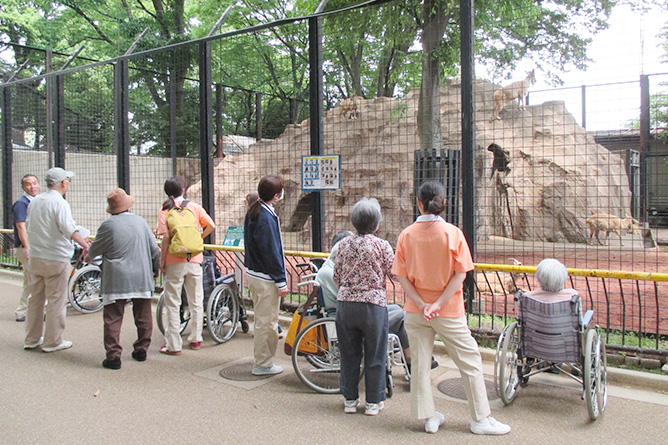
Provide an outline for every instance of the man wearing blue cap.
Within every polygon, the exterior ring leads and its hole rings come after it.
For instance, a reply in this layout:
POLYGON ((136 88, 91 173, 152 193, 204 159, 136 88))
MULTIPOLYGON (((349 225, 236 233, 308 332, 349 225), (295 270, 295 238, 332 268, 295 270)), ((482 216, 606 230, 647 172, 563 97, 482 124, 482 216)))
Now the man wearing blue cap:
POLYGON ((29 300, 26 318, 26 334, 24 342, 24 349, 34 349, 42 345, 42 352, 53 352, 70 348, 73 342, 61 338, 65 327, 67 296, 67 286, 71 268, 70 260, 74 252, 73 240, 84 248, 83 256, 88 252, 89 242, 78 232, 69 203, 63 198, 70 186, 74 173, 60 168, 52 168, 47 171, 46 176, 47 192, 35 197, 28 208, 26 224, 29 244, 29 258, 31 271, 30 284, 31 296, 29 300))

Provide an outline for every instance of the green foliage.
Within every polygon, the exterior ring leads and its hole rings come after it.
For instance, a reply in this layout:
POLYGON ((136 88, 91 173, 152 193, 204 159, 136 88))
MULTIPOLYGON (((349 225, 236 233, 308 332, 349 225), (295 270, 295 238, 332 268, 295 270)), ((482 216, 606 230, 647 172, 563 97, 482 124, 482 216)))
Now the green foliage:
MULTIPOLYGON (((10 41, 70 54, 85 45, 81 58, 104 60, 124 54, 144 29, 150 30, 136 46, 135 53, 204 37, 229 4, 236 5, 221 27, 219 33, 312 13, 320 0, 198 0, 126 1, 108 0, 5 0, 0 7, 0 34, 10 41)), ((427 21, 423 0, 403 0, 322 17, 325 102, 328 109, 349 95, 360 95, 368 99, 381 96, 399 96, 421 85, 423 53, 420 49, 427 35, 436 37, 430 57, 438 58, 441 78, 460 75, 460 49, 459 2, 454 0, 429 0, 427 5, 441 11, 433 24, 427 21), (425 33, 436 25, 438 33, 425 33)), ((262 93, 266 138, 279 135, 286 124, 299 122, 306 118, 309 74, 308 22, 304 21, 211 42, 214 82, 223 86, 224 105, 223 116, 224 133, 254 136, 255 93, 262 93)), ((525 0, 481 0, 475 2, 477 61, 494 67, 497 73, 509 74, 521 59, 532 59, 537 67, 555 78, 560 69, 586 66, 586 48, 595 32, 605 28, 613 0, 555 0, 540 2, 525 0)), ((155 52, 131 62, 130 83, 131 139, 136 151, 169 154, 169 103, 175 103, 178 128, 176 152, 180 155, 196 155, 199 141, 197 46, 191 46, 173 51, 155 52), (175 97, 170 97, 170 84, 175 88, 175 97)), ((96 121, 106 132, 112 126, 102 111, 109 110, 112 87, 108 79, 72 76, 65 86, 70 107, 102 103, 101 112, 89 111, 81 122, 96 121), (75 80, 86 83, 77 87, 75 80)), ((13 51, 17 64, 30 61, 20 77, 33 76, 45 68, 43 51, 15 50, 0 45, 0 51, 13 51)), ((106 134, 92 137, 92 144, 100 150, 109 150, 112 142, 106 134)), ((329 0, 328 11, 359 4, 362 0, 329 0)), ((54 70, 63 65, 67 57, 55 54, 54 70)), ((3 72, 12 72, 17 68, 0 61, 3 72)), ((25 128, 33 117, 23 116, 25 128)), ((36 85, 37 90, 43 94, 44 85, 36 85)))

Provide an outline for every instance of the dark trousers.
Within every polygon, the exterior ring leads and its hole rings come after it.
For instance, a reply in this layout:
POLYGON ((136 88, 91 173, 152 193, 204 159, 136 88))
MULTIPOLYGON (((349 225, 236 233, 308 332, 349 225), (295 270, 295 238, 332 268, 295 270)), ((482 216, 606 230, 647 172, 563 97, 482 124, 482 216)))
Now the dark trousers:
POLYGON ((385 386, 388 333, 388 313, 387 308, 372 304, 340 301, 337 304, 336 322, 341 362, 341 376, 340 380, 341 392, 346 400, 356 400, 359 396, 359 389, 360 367, 362 356, 364 358, 366 403, 378 403, 386 399, 385 386))
MULTIPOLYGON (((117 300, 114 302, 104 306, 103 310, 104 330, 104 345, 106 352, 106 358, 110 360, 121 357, 122 349, 120 342, 120 333, 123 320, 125 307, 128 300, 117 300)), ((143 350, 147 351, 151 341, 153 325, 151 306, 151 298, 138 298, 132 300, 132 306, 135 324, 137 331, 137 339, 133 345, 135 351, 143 350)))

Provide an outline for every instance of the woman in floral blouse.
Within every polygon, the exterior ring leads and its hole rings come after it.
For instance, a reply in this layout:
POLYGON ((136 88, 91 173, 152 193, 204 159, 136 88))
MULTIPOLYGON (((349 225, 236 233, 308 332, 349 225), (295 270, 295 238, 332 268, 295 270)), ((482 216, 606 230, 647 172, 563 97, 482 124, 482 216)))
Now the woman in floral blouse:
POLYGON ((360 404, 358 391, 361 359, 364 355, 366 399, 365 414, 374 416, 383 408, 385 397, 385 374, 388 327, 386 280, 390 275, 394 256, 392 248, 388 242, 373 235, 378 229, 382 219, 380 205, 376 199, 363 198, 353 206, 351 221, 357 232, 356 236, 347 237, 339 243, 339 251, 334 268, 334 281, 339 287, 337 302, 336 322, 341 360, 341 392, 345 398, 344 413, 355 413, 360 404))

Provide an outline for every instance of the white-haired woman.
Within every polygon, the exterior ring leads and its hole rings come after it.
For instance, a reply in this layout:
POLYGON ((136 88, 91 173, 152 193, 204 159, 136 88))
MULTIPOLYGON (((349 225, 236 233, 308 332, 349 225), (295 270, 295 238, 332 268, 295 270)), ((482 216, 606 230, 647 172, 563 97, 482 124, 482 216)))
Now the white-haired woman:
POLYGON ((569 274, 565 266, 558 260, 552 258, 548 258, 542 260, 538 265, 535 274, 540 286, 540 290, 535 290, 527 293, 527 295, 536 300, 553 303, 563 301, 567 301, 577 294, 576 290, 569 288, 564 288, 566 282, 568 278, 569 274))
POLYGON ((363 198, 353 206, 351 221, 358 234, 340 240, 334 267, 334 281, 338 287, 336 321, 341 361, 341 392, 345 399, 344 412, 355 413, 360 403, 358 391, 362 356, 364 356, 366 400, 365 415, 377 415, 383 408, 385 397, 385 374, 388 328, 388 318, 386 288, 386 280, 390 276, 393 259, 393 250, 389 243, 375 235, 382 220, 380 205, 376 199, 363 198))

